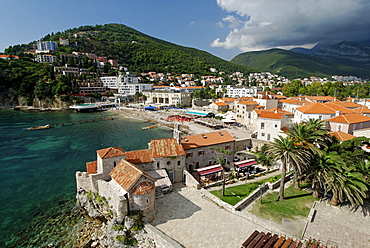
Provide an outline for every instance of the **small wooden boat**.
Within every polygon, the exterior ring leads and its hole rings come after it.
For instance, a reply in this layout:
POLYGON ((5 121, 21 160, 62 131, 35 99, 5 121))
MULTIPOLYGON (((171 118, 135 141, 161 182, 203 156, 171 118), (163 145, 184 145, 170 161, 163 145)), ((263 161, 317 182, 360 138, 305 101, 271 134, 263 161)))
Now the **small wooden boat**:
POLYGON ((47 125, 41 126, 36 126, 28 128, 28 130, 36 130, 49 129, 50 127, 50 126, 48 123, 47 125))
POLYGON ((142 128, 142 130, 145 130, 154 128, 160 126, 159 124, 157 125, 145 127, 142 128))

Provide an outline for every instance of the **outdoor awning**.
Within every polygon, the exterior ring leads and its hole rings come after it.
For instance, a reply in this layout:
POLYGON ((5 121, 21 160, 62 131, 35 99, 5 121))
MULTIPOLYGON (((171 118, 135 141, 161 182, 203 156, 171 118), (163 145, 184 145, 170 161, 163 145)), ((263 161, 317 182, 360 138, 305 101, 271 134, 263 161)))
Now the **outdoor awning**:
POLYGON ((257 163, 254 159, 249 159, 247 160, 246 160, 235 162, 232 163, 239 168, 242 168, 254 165, 258 164, 257 163))
POLYGON ((222 167, 219 165, 211 165, 213 166, 209 166, 198 169, 195 170, 202 176, 203 176, 215 173, 222 171, 222 167))

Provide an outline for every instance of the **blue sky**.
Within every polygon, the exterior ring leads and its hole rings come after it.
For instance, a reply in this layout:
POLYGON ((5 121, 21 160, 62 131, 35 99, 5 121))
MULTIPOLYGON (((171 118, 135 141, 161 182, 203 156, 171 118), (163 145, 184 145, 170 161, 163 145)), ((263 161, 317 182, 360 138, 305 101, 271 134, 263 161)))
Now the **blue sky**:
POLYGON ((370 0, 327 0, 323 1, 309 0, 252 0, 132 0, 85 1, 79 0, 50 1, 42 0, 0 0, 0 52, 11 45, 26 43, 37 40, 47 34, 81 26, 111 23, 121 23, 151 36, 177 44, 204 50, 224 59, 229 60, 241 52, 252 51, 276 47, 289 48, 297 46, 310 47, 321 41, 340 41, 344 40, 361 41, 370 40, 370 20, 367 16, 370 9, 370 0))

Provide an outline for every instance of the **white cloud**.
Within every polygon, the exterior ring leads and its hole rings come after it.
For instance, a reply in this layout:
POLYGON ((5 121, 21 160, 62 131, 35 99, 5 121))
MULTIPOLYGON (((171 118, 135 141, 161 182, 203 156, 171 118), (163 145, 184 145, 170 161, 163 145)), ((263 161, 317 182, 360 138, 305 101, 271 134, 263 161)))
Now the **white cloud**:
POLYGON ((196 25, 196 22, 195 21, 192 21, 187 25, 190 26, 196 25))
POLYGON ((226 38, 220 37, 212 42, 212 47, 238 48, 243 51, 248 51, 266 49, 274 47, 279 47, 302 46, 315 43, 322 41, 363 40, 369 40, 370 18, 367 17, 370 7, 370 0, 327 0, 323 1, 315 0, 261 0, 257 1, 253 0, 217 0, 217 4, 224 10, 233 14, 225 17, 221 21, 229 23, 230 31, 226 38), (245 22, 240 20, 244 18, 248 19, 245 22))

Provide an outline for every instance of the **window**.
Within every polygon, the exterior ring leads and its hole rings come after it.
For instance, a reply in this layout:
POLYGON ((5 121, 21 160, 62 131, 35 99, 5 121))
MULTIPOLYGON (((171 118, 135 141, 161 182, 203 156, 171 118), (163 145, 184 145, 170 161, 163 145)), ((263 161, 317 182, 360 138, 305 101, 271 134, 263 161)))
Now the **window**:
POLYGON ((274 124, 274 127, 277 128, 278 126, 278 124, 274 124))
POLYGON ((161 168, 160 167, 160 163, 158 161, 157 163, 157 169, 161 168))
POLYGON ((265 133, 261 133, 261 136, 264 137, 265 135, 265 133))
POLYGON ((116 167, 116 162, 112 163, 114 164, 114 167, 116 167))
POLYGON ((200 151, 198 151, 198 156, 203 156, 204 155, 204 151, 202 150, 200 151))
POLYGON ((261 123, 261 129, 264 129, 265 125, 265 123, 261 123))
POLYGON ((319 119, 320 120, 322 120, 322 116, 320 114, 319 119))
POLYGON ((196 169, 200 168, 199 167, 199 162, 196 162, 196 169))
POLYGON ((267 140, 270 140, 271 138, 269 133, 267 136, 267 140))
POLYGON ((227 144, 225 147, 225 150, 229 150, 230 148, 229 144, 228 146, 227 144))
POLYGON ((177 162, 178 167, 181 163, 180 161, 177 161, 177 162))
POLYGON ((187 153, 186 156, 186 158, 193 157, 193 153, 187 153))

